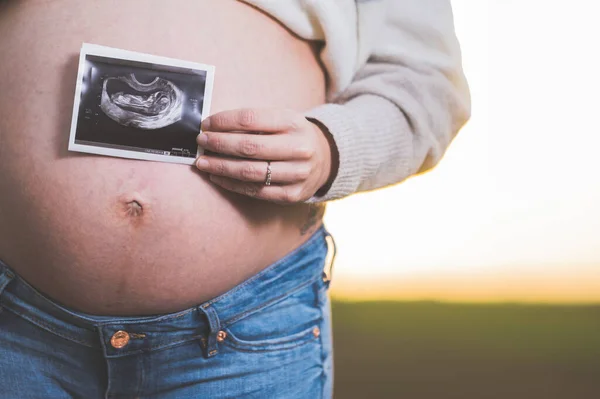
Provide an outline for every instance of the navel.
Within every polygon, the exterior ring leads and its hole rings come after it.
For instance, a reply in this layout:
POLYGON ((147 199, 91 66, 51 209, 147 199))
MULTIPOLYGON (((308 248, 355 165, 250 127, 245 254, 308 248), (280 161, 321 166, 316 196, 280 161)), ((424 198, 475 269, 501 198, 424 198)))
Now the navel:
POLYGON ((141 217, 143 214, 144 209, 143 208, 142 204, 135 200, 131 201, 126 203, 126 215, 133 218, 141 217))
POLYGON ((120 195, 116 202, 118 213, 123 220, 128 220, 132 222, 137 226, 148 218, 150 214, 150 202, 137 192, 120 195))

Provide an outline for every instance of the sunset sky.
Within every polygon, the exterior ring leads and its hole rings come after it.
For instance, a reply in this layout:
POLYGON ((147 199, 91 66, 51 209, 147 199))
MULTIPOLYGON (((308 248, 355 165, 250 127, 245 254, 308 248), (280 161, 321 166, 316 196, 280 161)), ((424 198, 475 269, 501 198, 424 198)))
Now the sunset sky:
POLYGON ((325 222, 339 245, 331 291, 334 297, 371 298, 392 297, 405 299, 545 301, 591 302, 600 300, 600 127, 597 121, 600 61, 598 47, 589 41, 600 36, 592 1, 576 0, 565 4, 561 2, 494 0, 485 1, 453 0, 455 23, 463 54, 463 64, 472 92, 472 119, 456 138, 442 161, 434 171, 389 188, 355 196, 329 204, 325 222))

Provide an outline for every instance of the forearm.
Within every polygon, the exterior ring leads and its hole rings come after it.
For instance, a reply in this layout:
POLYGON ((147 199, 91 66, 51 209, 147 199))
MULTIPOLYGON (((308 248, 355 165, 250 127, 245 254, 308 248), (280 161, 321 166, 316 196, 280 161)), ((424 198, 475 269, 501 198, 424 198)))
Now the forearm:
POLYGON ((431 11, 424 2, 420 7, 415 1, 404 1, 402 7, 409 7, 406 12, 396 6, 390 6, 395 13, 388 20, 388 27, 381 32, 380 41, 376 44, 368 61, 356 74, 353 82, 331 103, 310 110, 307 115, 323 124, 332 136, 339 154, 339 167, 330 189, 325 194, 313 196, 308 202, 318 202, 341 198, 356 192, 371 190, 400 182, 413 175, 429 169, 438 163, 450 143, 470 115, 470 96, 461 65, 460 51, 454 34, 451 11, 448 2, 429 0, 439 8, 431 11), (440 15, 432 17, 425 13, 435 11, 440 15), (414 13, 410 19, 404 15, 414 13))

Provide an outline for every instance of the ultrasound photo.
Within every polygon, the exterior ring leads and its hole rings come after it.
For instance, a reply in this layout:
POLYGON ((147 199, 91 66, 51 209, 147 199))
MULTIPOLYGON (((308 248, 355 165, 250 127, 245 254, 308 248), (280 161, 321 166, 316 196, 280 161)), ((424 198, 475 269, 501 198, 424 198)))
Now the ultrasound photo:
POLYGON ((189 164, 193 164, 200 152, 196 142, 202 119, 209 114, 214 74, 213 66, 172 59, 89 44, 83 44, 81 52, 69 146, 69 150, 112 156, 189 164))

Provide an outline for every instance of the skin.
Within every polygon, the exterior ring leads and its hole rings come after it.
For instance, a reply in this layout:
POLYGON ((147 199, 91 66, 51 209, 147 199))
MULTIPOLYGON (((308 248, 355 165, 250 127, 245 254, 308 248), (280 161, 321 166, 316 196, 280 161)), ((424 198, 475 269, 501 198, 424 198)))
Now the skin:
POLYGON ((0 64, 0 258, 40 292, 68 308, 99 315, 143 315, 174 312, 207 301, 234 287, 303 244, 321 224, 322 211, 301 201, 328 182, 326 170, 334 170, 328 136, 314 124, 300 117, 304 111, 325 102, 325 74, 316 57, 320 44, 302 41, 268 16, 242 2, 231 0, 145 0, 143 8, 138 1, 106 0, 88 3, 75 0, 33 1, 0 1, 0 54, 9 54, 0 64), (232 152, 243 138, 261 139, 256 153, 244 155, 248 175, 236 175, 227 149, 214 147, 205 156, 215 169, 199 171, 198 167, 67 152, 79 51, 83 41, 91 43, 215 65, 216 71, 211 117, 206 130, 207 144, 224 142, 232 152), (265 189, 260 185, 266 171, 265 158, 271 160, 273 185, 265 189), (253 118, 241 135, 230 128, 239 122, 249 123, 248 114, 253 118), (287 151, 301 142, 301 151, 287 151), (266 135, 253 135, 253 131, 267 131, 266 135))
POLYGON ((333 179, 332 167, 336 159, 326 135, 320 128, 303 117, 301 113, 293 110, 277 108, 273 109, 243 109, 220 112, 206 119, 202 124, 204 132, 197 137, 198 144, 214 154, 210 156, 201 156, 196 163, 198 169, 208 173, 212 182, 225 189, 251 197, 283 203, 295 203, 307 200, 333 179), (272 170, 271 185, 265 185, 265 161, 270 161, 272 170), (234 160, 225 156, 234 156, 234 160))

